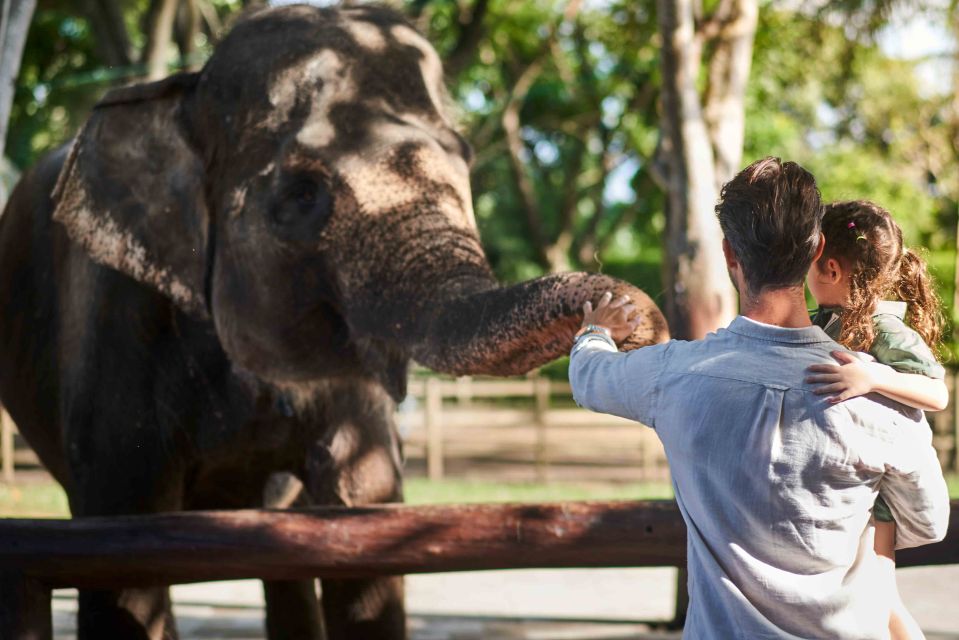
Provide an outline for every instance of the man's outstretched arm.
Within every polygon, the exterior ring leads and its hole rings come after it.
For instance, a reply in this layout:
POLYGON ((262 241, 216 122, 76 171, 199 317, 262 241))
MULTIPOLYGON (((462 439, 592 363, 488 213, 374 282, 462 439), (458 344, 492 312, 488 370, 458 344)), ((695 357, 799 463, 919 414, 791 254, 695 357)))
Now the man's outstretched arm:
POLYGON ((639 421, 654 427, 654 407, 659 395, 658 382, 669 343, 642 348, 628 353, 620 353, 615 344, 631 334, 637 320, 630 316, 633 310, 627 299, 612 300, 611 294, 604 294, 594 310, 588 301, 584 306, 584 324, 571 350, 569 376, 575 402, 581 406, 593 410, 639 421))

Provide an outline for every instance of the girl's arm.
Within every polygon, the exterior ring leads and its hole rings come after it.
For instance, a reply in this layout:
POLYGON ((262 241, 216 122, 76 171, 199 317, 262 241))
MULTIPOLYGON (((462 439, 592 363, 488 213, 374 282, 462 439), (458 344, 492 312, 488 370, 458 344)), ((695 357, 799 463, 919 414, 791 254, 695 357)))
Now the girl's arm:
POLYGON ((945 409, 948 404, 948 390, 943 380, 931 378, 923 375, 898 372, 890 367, 874 362, 864 362, 851 353, 836 351, 831 354, 842 364, 838 365, 811 365, 808 370, 817 374, 807 377, 806 381, 812 383, 825 383, 812 391, 818 395, 832 394, 827 400, 835 403, 872 392, 878 393, 903 404, 926 411, 939 411, 945 409))

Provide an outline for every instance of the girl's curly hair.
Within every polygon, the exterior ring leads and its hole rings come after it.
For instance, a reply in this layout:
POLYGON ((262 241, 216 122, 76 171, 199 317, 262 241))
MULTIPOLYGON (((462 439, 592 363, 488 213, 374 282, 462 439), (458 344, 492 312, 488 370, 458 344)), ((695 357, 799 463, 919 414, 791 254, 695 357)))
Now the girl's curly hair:
POLYGON ((818 263, 823 267, 828 258, 835 258, 849 274, 849 297, 843 309, 842 327, 838 342, 852 350, 868 352, 876 338, 872 316, 877 303, 883 299, 894 298, 908 303, 906 321, 934 351, 938 349, 943 327, 943 316, 940 302, 924 260, 903 245, 901 229, 887 210, 867 200, 839 202, 825 205, 822 229, 826 239, 825 250, 818 263))

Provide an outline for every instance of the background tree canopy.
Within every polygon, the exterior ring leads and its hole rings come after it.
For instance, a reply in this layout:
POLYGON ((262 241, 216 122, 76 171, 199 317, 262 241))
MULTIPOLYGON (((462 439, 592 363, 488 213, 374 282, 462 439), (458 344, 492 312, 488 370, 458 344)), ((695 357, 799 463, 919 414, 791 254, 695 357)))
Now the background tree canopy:
MULTIPOLYGON (((570 268, 598 269, 631 280, 662 300, 663 241, 667 206, 662 174, 663 70, 656 1, 648 0, 459 0, 452 2, 409 0, 398 4, 433 42, 446 62, 450 90, 463 131, 476 150, 473 183, 477 221, 491 263, 501 279, 514 280, 570 268)), ((850 1, 819 6, 761 2, 745 96, 744 164, 767 154, 801 162, 817 176, 825 199, 869 198, 889 208, 901 223, 909 245, 928 247, 946 301, 951 304, 959 192, 957 71, 924 82, 919 72, 934 62, 947 71, 956 58, 957 11, 953 3, 931 3, 921 10, 943 25, 941 51, 922 61, 895 57, 880 43, 912 16, 888 2, 865 3, 850 1)), ((99 96, 110 87, 166 71, 199 65, 245 5, 238 0, 39 0, 24 49, 7 138, 6 155, 21 169, 71 137, 99 96)), ((730 9, 727 0, 706 0, 694 9, 697 28, 710 29, 710 20, 730 9)), ((706 38, 703 59, 719 54, 719 41, 706 38)), ((711 83, 704 66, 699 83, 705 95, 711 83)))

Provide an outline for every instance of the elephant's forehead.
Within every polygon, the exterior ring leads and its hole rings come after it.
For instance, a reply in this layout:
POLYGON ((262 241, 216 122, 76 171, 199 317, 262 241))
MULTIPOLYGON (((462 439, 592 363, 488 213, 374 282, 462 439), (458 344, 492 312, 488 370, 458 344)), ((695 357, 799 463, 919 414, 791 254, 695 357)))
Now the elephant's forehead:
POLYGON ((365 215, 374 216, 389 215, 423 203, 424 194, 428 196, 434 209, 445 212, 449 221, 465 228, 475 228, 470 198, 468 170, 462 160, 452 159, 435 146, 411 144, 392 148, 389 152, 374 160, 362 155, 353 155, 344 159, 340 167, 340 176, 349 186, 357 205, 365 215), (458 167, 454 164, 458 162, 463 164, 458 167))
MULTIPOLYGON (((345 21, 342 26, 360 47, 351 51, 333 48, 322 49, 276 72, 268 84, 267 95, 271 108, 260 125, 269 131, 277 131, 295 117, 303 118, 302 108, 306 104, 308 112, 302 122, 296 141, 303 145, 318 148, 331 144, 338 136, 351 134, 337 130, 337 124, 331 113, 338 106, 365 106, 374 112, 412 111, 423 117, 443 119, 442 84, 442 66, 437 55, 427 41, 406 25, 392 25, 387 29, 361 21, 345 21)), ((353 113, 359 113, 361 109, 349 109, 353 113)))
POLYGON ((329 116, 331 108, 337 103, 354 101, 357 96, 357 84, 340 53, 327 49, 282 70, 270 84, 267 93, 271 109, 263 125, 272 132, 284 126, 290 119, 299 99, 305 95, 311 95, 310 111, 303 129, 308 131, 307 136, 314 140, 316 146, 324 146, 334 139, 334 132, 329 116))

